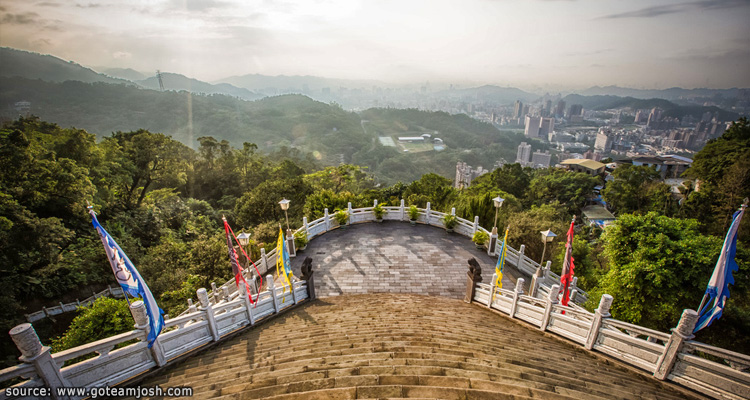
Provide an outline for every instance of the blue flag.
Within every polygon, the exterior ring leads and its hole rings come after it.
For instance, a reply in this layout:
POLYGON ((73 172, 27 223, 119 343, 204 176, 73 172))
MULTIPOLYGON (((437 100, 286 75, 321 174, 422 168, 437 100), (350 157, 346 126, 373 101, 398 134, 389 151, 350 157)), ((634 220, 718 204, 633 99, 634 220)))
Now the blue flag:
POLYGON ((746 205, 743 205, 740 210, 736 211, 733 216, 733 220, 727 234, 718 260, 710 280, 709 280, 705 294, 709 299, 705 306, 698 310, 699 315, 699 319, 693 332, 698 332, 699 330, 711 325, 713 321, 719 319, 721 316, 727 300, 730 296, 728 285, 734 283, 734 279, 732 273, 738 271, 738 265, 735 259, 737 238, 739 227, 746 205))
POLYGON ((153 296, 145 282, 133 264, 119 246, 114 240, 99 223, 93 210, 90 210, 93 226, 97 229, 103 244, 116 279, 125 293, 135 297, 142 297, 149 319, 150 330, 147 339, 149 348, 152 346, 157 337, 161 332, 164 326, 163 312, 158 306, 153 296))

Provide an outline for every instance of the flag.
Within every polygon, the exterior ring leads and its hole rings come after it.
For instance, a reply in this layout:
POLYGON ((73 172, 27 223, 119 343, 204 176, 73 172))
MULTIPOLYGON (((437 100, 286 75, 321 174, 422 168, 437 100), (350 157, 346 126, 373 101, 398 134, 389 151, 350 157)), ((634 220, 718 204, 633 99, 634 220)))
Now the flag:
MULTIPOLYGON (((287 244, 282 230, 280 226, 279 236, 277 243, 277 260, 276 267, 278 276, 283 276, 285 282, 290 288, 290 293, 293 289, 291 280, 292 276, 290 259, 287 244), (280 264, 282 266, 281 273, 279 268, 280 264)), ((284 286, 284 293, 286 290, 286 286, 284 286)))
MULTIPOLYGON (((495 284, 498 289, 502 289, 502 279, 503 273, 504 263, 506 252, 506 246, 509 230, 508 226, 506 229, 504 238, 502 244, 500 255, 498 261, 496 265, 495 272, 497 274, 497 278, 495 284)), ((493 290, 492 296, 491 303, 494 302, 495 293, 493 290)))
POLYGON ((567 306, 569 302, 569 294, 568 288, 572 281, 574 274, 574 260, 572 256, 574 231, 575 218, 574 216, 567 234, 566 251, 563 262, 560 285, 563 291, 562 301, 562 305, 567 306))
POLYGON ((246 291, 251 303, 255 304, 251 293, 250 288, 243 274, 243 269, 240 265, 238 256, 234 248, 232 240, 233 233, 227 222, 226 218, 223 218, 230 261, 232 266, 232 270, 238 290, 239 292, 240 286, 240 281, 244 282, 246 291))
POLYGON ((740 223, 745 209, 747 205, 743 204, 741 208, 733 214, 733 221, 728 231, 718 260, 712 275, 708 283, 706 291, 704 295, 704 299, 708 296, 709 300, 704 307, 701 303, 701 309, 698 310, 699 315, 699 319, 693 332, 696 332, 710 325, 715 320, 720 319, 727 300, 730 296, 728 285, 734 283, 734 279, 732 273, 738 271, 738 265, 735 259, 737 238, 740 223), (711 301, 714 304, 709 307, 711 301))
POLYGON ((147 285, 137 270, 127 256, 119 246, 100 224, 97 219, 94 211, 89 206, 89 211, 92 218, 92 224, 97 230, 102 241, 114 274, 117 281, 120 285, 124 292, 134 297, 142 297, 149 319, 150 330, 147 339, 149 348, 152 346, 157 337, 161 332, 164 326, 163 312, 158 306, 154 298, 147 285))

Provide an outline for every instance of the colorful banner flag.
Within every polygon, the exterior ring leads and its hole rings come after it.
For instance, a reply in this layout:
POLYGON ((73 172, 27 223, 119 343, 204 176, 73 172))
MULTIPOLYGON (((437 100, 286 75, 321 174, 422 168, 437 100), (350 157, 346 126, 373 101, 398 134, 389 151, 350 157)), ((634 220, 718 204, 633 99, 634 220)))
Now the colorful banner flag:
POLYGON ((733 220, 725 238, 720 255, 712 275, 708 283, 706 291, 704 295, 704 302, 708 296, 709 301, 701 304, 698 311, 699 315, 699 319, 693 332, 697 332, 705 327, 710 326, 713 321, 719 319, 721 316, 727 300, 730 296, 728 285, 734 283, 734 279, 732 273, 738 271, 738 265, 735 259, 737 241, 739 226, 747 204, 742 205, 740 209, 733 214, 733 220))
POLYGON ((574 232, 575 216, 574 216, 567 234, 566 252, 564 257, 560 285, 563 291, 561 304, 565 306, 569 305, 569 287, 572 282, 574 274, 574 258, 572 257, 574 232))
POLYGON ((149 321, 150 328, 147 339, 149 348, 150 348, 164 327, 163 311, 158 306, 154 298, 147 285, 137 270, 124 252, 114 240, 106 231, 97 220, 95 212, 89 206, 89 212, 92 217, 92 223, 99 234, 113 271, 114 275, 124 292, 134 297, 141 297, 145 306, 149 321))
MULTIPOLYGON (((498 289, 502 289, 502 280, 503 274, 504 264, 506 253, 506 247, 509 230, 507 226, 502 244, 501 251, 496 265, 495 272, 497 276, 495 283, 495 287, 498 289)), ((493 290, 491 301, 491 303, 494 302, 495 292, 493 290)))
MULTIPOLYGON (((286 241, 282 230, 280 226, 279 236, 277 243, 277 258, 276 267, 278 276, 282 276, 284 280, 289 287, 291 292, 293 290, 292 283, 293 274, 292 274, 290 258, 286 241), (280 273, 279 266, 283 266, 280 273)), ((284 286, 284 293, 286 290, 286 286, 284 286)))
POLYGON ((223 217, 229 256, 238 291, 240 290, 240 281, 244 282, 246 292, 252 304, 255 305, 250 288, 243 274, 243 269, 240 265, 238 256, 234 248, 232 240, 233 232, 229 226, 227 220, 223 217))

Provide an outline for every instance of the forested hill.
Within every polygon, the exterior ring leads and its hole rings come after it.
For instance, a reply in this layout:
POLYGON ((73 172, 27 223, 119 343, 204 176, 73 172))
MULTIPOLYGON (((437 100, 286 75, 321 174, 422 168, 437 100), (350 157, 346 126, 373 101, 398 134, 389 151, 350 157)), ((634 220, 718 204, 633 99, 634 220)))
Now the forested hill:
POLYGON ((577 94, 566 95, 564 99, 568 104, 581 104, 585 109, 602 110, 620 108, 643 109, 650 109, 656 107, 665 110, 666 116, 680 118, 685 115, 692 115, 697 117, 706 112, 712 113, 717 112, 720 120, 727 121, 732 121, 739 118, 739 114, 713 106, 683 105, 678 105, 671 101, 660 98, 641 99, 632 97, 621 97, 613 95, 597 95, 585 96, 577 94))
POLYGON ((304 153, 309 153, 322 165, 337 165, 342 161, 368 167, 377 178, 388 184, 400 181, 409 182, 426 173, 435 172, 445 176, 453 176, 456 161, 464 161, 475 167, 481 165, 489 169, 500 157, 512 162, 517 146, 523 139, 520 135, 501 132, 490 125, 476 121, 464 115, 408 110, 377 109, 365 111, 361 115, 299 95, 286 95, 248 101, 221 95, 199 95, 183 92, 147 90, 133 86, 69 81, 56 83, 18 78, 0 78, 0 99, 2 117, 10 121, 19 115, 13 104, 20 101, 31 102, 30 113, 60 126, 84 129, 100 138, 108 136, 113 132, 143 129, 166 134, 194 149, 200 136, 211 136, 239 148, 245 142, 256 143, 260 151, 268 153, 285 148, 294 148, 304 153), (426 151, 406 153, 399 147, 383 147, 377 136, 410 136, 417 133, 435 133, 447 143, 444 152, 426 151))

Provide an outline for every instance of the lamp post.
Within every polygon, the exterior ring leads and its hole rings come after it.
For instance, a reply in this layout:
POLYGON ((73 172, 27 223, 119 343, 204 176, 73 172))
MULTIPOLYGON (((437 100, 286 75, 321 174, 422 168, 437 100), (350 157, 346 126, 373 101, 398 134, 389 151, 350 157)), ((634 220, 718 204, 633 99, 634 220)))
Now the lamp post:
MULTIPOLYGON (((249 243, 251 235, 243 231, 236 237, 239 244, 242 248, 242 250, 246 249, 249 243)), ((249 267, 249 261, 243 257, 244 261, 241 263, 243 268, 248 269, 249 267)), ((251 281, 253 282, 253 287, 257 294, 257 289, 255 279, 251 271, 251 277, 252 277, 251 281)))
POLYGON ((288 232, 290 229, 289 224, 287 211, 289 207, 290 201, 290 200, 283 198, 279 203, 281 207, 281 208, 285 213, 286 222, 288 232))
POLYGON ((541 267, 544 261, 544 255, 545 257, 547 243, 551 243, 557 235, 552 232, 552 231, 548 229, 548 230, 544 231, 540 231, 544 245, 542 256, 540 263, 541 267))
POLYGON ((290 257, 296 257, 296 250, 292 233, 289 223, 287 210, 289 209, 290 200, 283 198, 279 203, 282 209, 285 213, 285 217, 287 226, 286 238, 288 246, 288 249, 290 257))
POLYGON ((499 209, 505 200, 499 197, 492 199, 496 209, 493 227, 491 233, 490 238, 490 242, 488 248, 488 254, 494 254, 497 241, 498 237, 497 226, 497 218, 499 209))

